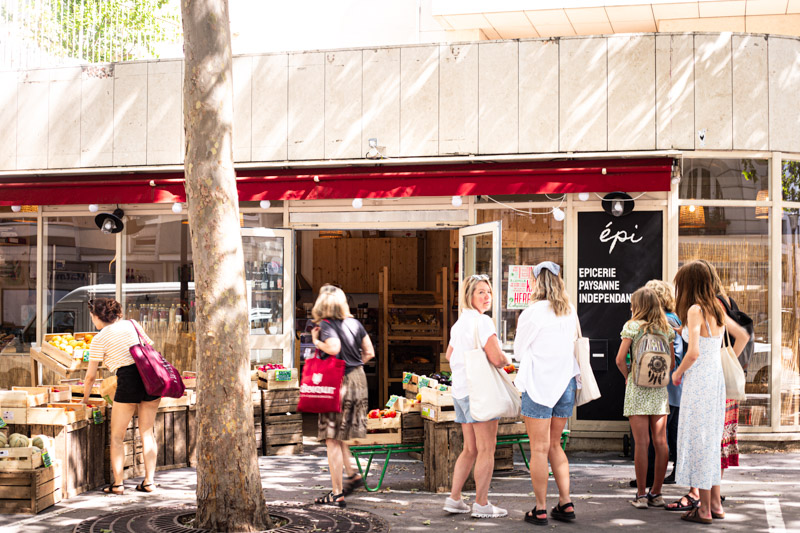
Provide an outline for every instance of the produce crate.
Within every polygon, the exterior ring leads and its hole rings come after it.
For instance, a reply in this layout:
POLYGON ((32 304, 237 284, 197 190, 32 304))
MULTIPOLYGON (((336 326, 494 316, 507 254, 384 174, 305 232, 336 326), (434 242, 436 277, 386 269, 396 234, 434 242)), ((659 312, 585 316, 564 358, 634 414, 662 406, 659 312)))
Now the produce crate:
POLYGON ((283 390, 260 390, 263 411, 266 414, 270 414, 293 413, 297 412, 297 407, 299 399, 299 389, 287 389, 283 390))
POLYGON ((421 401, 424 404, 428 404, 436 406, 454 406, 451 390, 442 391, 437 389, 425 387, 420 389, 421 401))
POLYGON ((424 438, 423 421, 421 417, 420 411, 412 412, 403 412, 401 419, 402 435, 402 443, 405 444, 423 442, 424 438))
POLYGON ((298 369, 295 368, 291 369, 273 369, 265 371, 258 371, 258 385, 260 389, 272 390, 289 389, 299 389, 298 369))
POLYGON ((9 431, 31 436, 40 434, 52 438, 52 446, 47 447, 52 460, 61 462, 65 467, 60 477, 60 497, 70 498, 104 484, 103 463, 99 459, 102 455, 106 442, 106 424, 93 424, 83 419, 67 425, 47 425, 33 424, 9 426, 9 431))
POLYGON ((196 388, 196 372, 185 371, 181 373, 182 380, 183 378, 184 386, 188 389, 192 389, 196 388))
POLYGON ((0 471, 0 514, 36 514, 62 500, 61 464, 57 461, 51 467, 44 467, 33 470, 6 472, 0 471))
POLYGON ((0 449, 0 471, 34 470, 42 466, 42 452, 31 445, 26 447, 8 447, 0 449))
MULTIPOLYGON (((189 463, 188 456, 189 451, 188 440, 188 406, 178 406, 176 407, 160 407, 157 413, 154 425, 154 432, 157 444, 157 450, 156 471, 186 467, 189 463)), ((142 443, 138 428, 138 417, 134 416, 127 427, 123 442, 124 451, 123 472, 123 479, 144 476, 144 468, 142 443)), ((103 472, 106 484, 112 482, 112 474, 110 460, 110 424, 107 424, 107 438, 104 455, 103 472)), ((113 406, 109 410, 109 419, 113 413, 113 406)))
MULTIPOLYGON (((60 334, 46 334, 41 349, 42 353, 64 366, 69 370, 76 370, 88 367, 88 363, 84 362, 82 358, 76 359, 73 355, 63 351, 49 342, 52 338, 60 334)), ((73 336, 76 340, 82 340, 88 332, 74 333, 73 336)), ((91 333, 91 335, 96 335, 96 333, 91 333)))
POLYGON ((402 414, 398 413, 397 417, 389 418, 367 419, 367 434, 365 438, 361 439, 352 439, 345 442, 349 445, 354 446, 392 444, 398 444, 402 443, 402 414))
POLYGON ((176 407, 188 407, 191 403, 193 395, 191 391, 185 391, 183 396, 179 398, 162 397, 159 404, 159 408, 176 407))
POLYGON ((71 387, 66 385, 57 385, 49 387, 49 398, 48 402, 70 402, 72 399, 72 394, 71 387))
POLYGON ((2 406, 0 409, 0 418, 7 424, 23 424, 27 423, 27 407, 8 407, 2 406))
POLYGON ((450 422, 455 420, 455 413, 454 406, 440 406, 424 403, 421 404, 421 417, 428 420, 439 423, 442 422, 450 422))
POLYGON ((11 391, 24 392, 27 394, 27 401, 25 407, 33 407, 46 404, 50 401, 50 392, 48 387, 21 387, 13 386, 11 391))
POLYGON ((415 400, 417 398, 409 398, 399 397, 396 402, 392 405, 392 409, 402 413, 415 413, 419 414, 421 410, 421 403, 415 400))
POLYGON ((88 420, 91 414, 91 409, 87 409, 86 405, 73 403, 66 403, 64 404, 50 404, 46 407, 39 407, 29 408, 27 412, 27 419, 26 424, 33 425, 59 425, 59 426, 72 424, 81 420, 88 420))
POLYGON ((262 421, 262 449, 263 455, 269 456, 274 455, 283 455, 298 454, 303 452, 302 437, 302 416, 299 412, 294 414, 263 415, 262 421))

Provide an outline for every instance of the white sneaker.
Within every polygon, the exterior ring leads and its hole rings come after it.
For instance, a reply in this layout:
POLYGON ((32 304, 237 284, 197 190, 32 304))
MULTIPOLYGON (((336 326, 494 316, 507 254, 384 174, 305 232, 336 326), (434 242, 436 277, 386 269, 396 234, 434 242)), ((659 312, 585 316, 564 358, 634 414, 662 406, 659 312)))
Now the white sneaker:
POLYGON ((487 505, 483 506, 473 502, 472 512, 471 516, 474 518, 499 518, 507 515, 507 510, 492 505, 491 502, 487 502, 487 505))
POLYGON ((456 514, 466 513, 470 512, 470 507, 462 500, 454 500, 447 496, 443 510, 449 513, 456 514))

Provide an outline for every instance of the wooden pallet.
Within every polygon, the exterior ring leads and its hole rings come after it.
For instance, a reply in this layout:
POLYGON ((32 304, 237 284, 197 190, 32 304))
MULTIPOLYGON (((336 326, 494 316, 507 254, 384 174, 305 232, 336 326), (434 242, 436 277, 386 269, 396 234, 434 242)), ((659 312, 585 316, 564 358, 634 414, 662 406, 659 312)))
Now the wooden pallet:
POLYGON ((455 411, 453 406, 439 406, 423 403, 421 410, 421 414, 422 418, 438 423, 443 422, 451 422, 455 420, 455 411))
POLYGON ((39 468, 35 470, 8 472, 0 472, 0 514, 36 514, 62 500, 61 487, 61 464, 57 462, 51 466, 39 468))

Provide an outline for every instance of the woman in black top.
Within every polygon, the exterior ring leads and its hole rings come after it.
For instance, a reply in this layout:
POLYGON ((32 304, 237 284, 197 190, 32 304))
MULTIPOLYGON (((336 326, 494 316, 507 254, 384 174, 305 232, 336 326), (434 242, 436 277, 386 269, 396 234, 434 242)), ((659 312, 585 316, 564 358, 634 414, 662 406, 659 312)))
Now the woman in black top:
POLYGON ((353 462, 349 447, 345 441, 366 436, 368 393, 366 377, 362 365, 375 356, 373 345, 362 324, 350 314, 345 294, 342 290, 331 285, 324 285, 312 310, 312 318, 317 325, 312 332, 313 344, 323 353, 344 360, 346 367, 340 390, 341 411, 337 413, 319 413, 318 439, 326 442, 329 467, 333 490, 323 497, 316 499, 315 503, 346 507, 344 497, 363 483, 353 462), (343 481, 343 467, 348 478, 343 481))

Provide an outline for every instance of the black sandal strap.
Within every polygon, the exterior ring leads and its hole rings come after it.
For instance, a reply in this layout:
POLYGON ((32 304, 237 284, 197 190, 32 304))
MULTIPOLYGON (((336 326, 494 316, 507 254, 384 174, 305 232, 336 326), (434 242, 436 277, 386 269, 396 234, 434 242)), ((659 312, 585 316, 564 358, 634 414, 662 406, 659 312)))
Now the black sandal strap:
POLYGON ((566 507, 572 507, 574 511, 574 506, 573 502, 568 502, 562 505, 560 504, 559 503, 556 507, 559 512, 565 512, 566 507))

